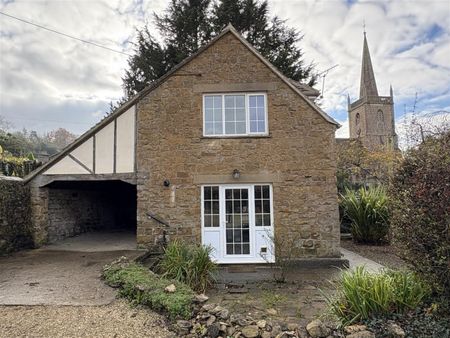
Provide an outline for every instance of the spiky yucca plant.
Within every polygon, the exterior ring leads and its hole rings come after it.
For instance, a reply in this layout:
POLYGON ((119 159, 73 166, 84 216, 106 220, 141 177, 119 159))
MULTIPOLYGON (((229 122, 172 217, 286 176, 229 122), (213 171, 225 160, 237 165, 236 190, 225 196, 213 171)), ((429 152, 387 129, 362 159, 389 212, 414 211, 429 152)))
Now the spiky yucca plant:
POLYGON ((353 238, 356 242, 369 243, 381 243, 387 240, 387 236, 389 231, 389 219, 388 200, 386 192, 384 188, 380 186, 365 188, 363 187, 355 191, 347 189, 341 197, 341 204, 347 217, 351 220, 351 230, 353 238))

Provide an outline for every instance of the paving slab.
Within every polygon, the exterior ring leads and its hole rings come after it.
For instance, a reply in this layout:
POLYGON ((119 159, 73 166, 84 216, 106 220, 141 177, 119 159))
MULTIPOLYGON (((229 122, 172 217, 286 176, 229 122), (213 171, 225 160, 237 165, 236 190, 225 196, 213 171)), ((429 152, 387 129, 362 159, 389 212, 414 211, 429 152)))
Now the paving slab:
POLYGON ((374 261, 364 257, 352 251, 342 248, 341 247, 341 252, 344 258, 348 260, 349 262, 349 268, 352 269, 359 266, 364 266, 368 271, 373 272, 379 272, 386 267, 374 261))

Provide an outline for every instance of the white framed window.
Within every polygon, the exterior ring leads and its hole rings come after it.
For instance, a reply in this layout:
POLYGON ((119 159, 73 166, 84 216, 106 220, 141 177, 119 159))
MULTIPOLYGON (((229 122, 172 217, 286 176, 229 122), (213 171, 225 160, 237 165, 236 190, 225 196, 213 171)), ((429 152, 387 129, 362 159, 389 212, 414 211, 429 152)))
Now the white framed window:
POLYGON ((213 137, 241 136, 264 135, 268 135, 267 95, 264 93, 231 93, 227 94, 203 94, 203 135, 213 137))

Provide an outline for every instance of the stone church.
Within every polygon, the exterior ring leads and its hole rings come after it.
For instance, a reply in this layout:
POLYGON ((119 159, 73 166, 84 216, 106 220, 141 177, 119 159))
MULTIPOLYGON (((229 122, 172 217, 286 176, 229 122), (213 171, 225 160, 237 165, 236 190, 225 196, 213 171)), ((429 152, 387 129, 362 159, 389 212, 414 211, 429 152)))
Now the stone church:
MULTIPOLYGON (((390 96, 379 96, 367 41, 366 32, 364 32, 364 36, 361 73, 360 86, 360 94, 358 99, 351 104, 349 95, 348 97, 348 109, 349 119, 350 139, 359 139, 367 149, 372 150, 379 148, 398 149, 398 142, 395 130, 394 111, 394 102, 392 86, 390 88, 390 96)), ((340 139, 338 143, 345 143, 346 140, 340 139)))

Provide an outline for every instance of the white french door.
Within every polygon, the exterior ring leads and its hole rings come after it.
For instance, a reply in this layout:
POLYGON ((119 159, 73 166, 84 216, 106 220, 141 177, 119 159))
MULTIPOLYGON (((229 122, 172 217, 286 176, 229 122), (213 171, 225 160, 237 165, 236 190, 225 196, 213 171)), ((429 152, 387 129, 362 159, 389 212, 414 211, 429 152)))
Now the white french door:
POLYGON ((210 185, 202 187, 202 244, 211 246, 213 250, 212 255, 213 259, 219 263, 265 263, 274 261, 274 250, 272 241, 273 231, 273 214, 272 187, 268 184, 257 184, 255 185, 210 185))

